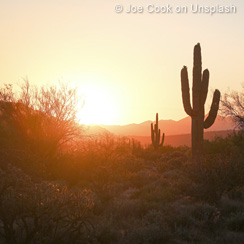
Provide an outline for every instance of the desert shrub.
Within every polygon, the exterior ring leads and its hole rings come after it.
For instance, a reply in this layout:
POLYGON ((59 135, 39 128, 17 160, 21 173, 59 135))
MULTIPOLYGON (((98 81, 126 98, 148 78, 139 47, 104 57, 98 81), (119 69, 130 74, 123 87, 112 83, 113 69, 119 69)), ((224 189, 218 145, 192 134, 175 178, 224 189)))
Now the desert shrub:
POLYGON ((164 216, 164 220, 169 227, 172 231, 174 238, 175 243, 212 243, 211 241, 214 237, 218 230, 220 211, 215 207, 203 202, 196 202, 191 199, 180 199, 164 207, 161 211, 164 216))
POLYGON ((242 148, 243 150, 244 144, 244 131, 240 130, 242 131, 238 131, 234 132, 234 134, 228 138, 232 141, 232 142, 234 146, 239 148, 240 149, 242 148))
POLYGON ((161 153, 157 151, 152 150, 149 148, 150 149, 141 150, 140 153, 136 154, 136 156, 142 158, 146 160, 154 161, 161 157, 161 153))
POLYGON ((232 149, 232 144, 230 140, 227 139, 229 138, 216 137, 215 139, 211 141, 207 140, 204 140, 204 149, 205 153, 209 155, 210 154, 214 154, 229 153, 227 152, 231 153, 232 149))
POLYGON ((176 152, 167 153, 163 154, 160 158, 161 159, 157 160, 156 165, 158 169, 160 172, 164 172, 168 170, 180 169, 186 162, 189 159, 187 155, 186 157, 186 154, 180 151, 174 151, 176 152))
POLYGON ((77 241, 85 244, 94 233, 93 225, 91 223, 91 210, 94 202, 90 199, 90 194, 88 190, 73 192, 66 187, 62 187, 50 182, 35 182, 27 175, 20 170, 8 164, 5 168, 0 169, 0 231, 0 237, 1 243, 73 243, 77 241))
POLYGON ((226 93, 222 96, 221 103, 221 110, 220 108, 221 114, 225 117, 230 117, 234 123, 236 128, 243 130, 244 126, 244 105, 243 107, 244 101, 244 86, 242 83, 242 91, 232 91, 224 92, 226 93))
POLYGON ((204 145, 205 153, 208 155, 216 155, 220 154, 222 155, 224 154, 228 156, 229 157, 233 155, 242 155, 243 157, 244 137, 244 132, 242 131, 233 131, 235 132, 229 134, 226 138, 218 137, 211 141, 206 140, 204 141, 204 145))
POLYGON ((151 210, 144 216, 143 220, 147 225, 154 224, 155 224, 162 227, 166 227, 167 225, 166 221, 166 217, 165 213, 161 212, 163 211, 157 210, 151 210))
POLYGON ((243 186, 241 187, 236 187, 232 189, 232 190, 228 192, 228 195, 229 199, 242 201, 243 203, 244 199, 244 188, 243 186))
POLYGON ((164 210, 166 221, 168 225, 169 225, 171 229, 175 230, 182 227, 189 229, 194 223, 195 225, 194 219, 192 216, 192 209, 190 205, 182 204, 181 202, 179 203, 176 202, 172 204, 174 205, 168 206, 164 209, 164 210))
POLYGON ((241 200, 232 199, 225 195, 222 199, 221 198, 220 205, 221 213, 223 217, 229 216, 237 213, 244 212, 244 204, 242 200, 240 201, 241 200))
POLYGON ((47 154, 53 155, 65 144, 81 134, 81 127, 76 124, 77 120, 77 112, 79 108, 79 101, 77 91, 77 89, 70 88, 66 85, 43 87, 39 88, 31 86, 26 79, 21 86, 21 93, 12 93, 12 86, 6 86, 0 89, 0 111, 2 132, 9 137, 5 137, 5 141, 18 139, 20 142, 36 153, 47 154))
POLYGON ((220 213, 219 209, 214 206, 210 205, 206 203, 203 203, 199 202, 201 203, 196 203, 192 211, 192 215, 195 220, 203 227, 205 227, 205 229, 210 229, 214 227, 213 225, 214 225, 219 221, 220 213))
POLYGON ((100 158, 102 162, 108 161, 110 159, 114 157, 126 155, 131 154, 132 150, 129 138, 116 136, 111 133, 107 132, 104 132, 104 133, 94 136, 89 137, 84 140, 81 140, 79 144, 77 144, 76 149, 76 154, 85 155, 89 153, 92 154, 98 158, 100 158))
POLYGON ((134 244, 134 243, 139 244, 158 244, 163 243, 168 244, 172 237, 171 233, 167 227, 159 226, 158 226, 154 224, 150 224, 136 229, 129 232, 127 238, 127 242, 125 243, 129 243, 134 244))
POLYGON ((41 156, 24 149, 22 150, 14 148, 10 148, 8 149, 1 149, 0 152, 0 167, 5 167, 9 163, 17 168, 19 168, 24 172, 29 175, 32 175, 33 178, 39 179, 41 178, 46 179, 49 177, 49 173, 47 173, 46 166, 49 162, 47 158, 45 157, 41 157, 41 156))
POLYGON ((213 243, 230 244, 242 244, 244 239, 244 233, 242 232, 238 232, 228 231, 226 230, 216 237, 213 243))
POLYGON ((230 191, 236 187, 243 186, 244 182, 243 173, 244 175, 244 165, 241 157, 228 157, 219 155, 214 157, 206 157, 201 164, 193 164, 188 168, 188 172, 189 176, 192 180, 192 185, 189 189, 188 195, 189 194, 202 200, 209 202, 218 203, 224 193, 226 193, 230 191))
POLYGON ((16 167, 19 168, 28 175, 32 175, 32 178, 47 180, 64 180, 73 185, 79 181, 81 174, 78 165, 77 161, 72 154, 66 153, 58 153, 54 156, 41 155, 34 152, 25 148, 21 150, 17 148, 13 147, 13 148, 4 149, 0 150, 0 165, 4 166, 3 165, 7 163, 10 163, 16 167))
POLYGON ((141 205, 139 200, 137 199, 119 198, 118 198, 114 200, 113 205, 111 211, 113 214, 114 218, 122 220, 125 220, 129 218, 140 218, 145 215, 145 212, 142 205, 141 205))
POLYGON ((176 193, 176 189, 169 187, 170 186, 167 187, 159 185, 156 185, 159 183, 157 182, 156 184, 152 183, 141 188, 131 196, 134 198, 138 198, 142 201, 148 202, 163 203, 170 202, 176 199, 177 195, 176 193))
POLYGON ((243 232, 244 230, 244 212, 238 212, 234 214, 232 214, 227 220, 227 224, 226 222, 227 228, 231 231, 239 231, 243 232))
POLYGON ((132 138, 130 142, 132 147, 132 154, 138 157, 142 156, 144 151, 144 149, 140 142, 133 138, 132 138))
POLYGON ((103 203, 107 203, 108 201, 112 200, 115 194, 115 190, 113 187, 113 182, 111 179, 112 171, 111 173, 110 169, 103 167, 105 168, 98 168, 93 176, 91 184, 92 188, 98 199, 100 201, 103 203))
POLYGON ((99 226, 98 225, 98 230, 96 234, 96 239, 99 244, 109 244, 118 243, 118 240, 121 236, 119 232, 115 230, 114 226, 112 224, 109 220, 106 220, 106 222, 99 226))
POLYGON ((145 185, 149 184, 153 181, 157 179, 158 176, 153 172, 149 170, 141 170, 138 172, 132 172, 128 173, 128 177, 129 181, 132 186, 133 187, 140 188, 144 186, 145 185))

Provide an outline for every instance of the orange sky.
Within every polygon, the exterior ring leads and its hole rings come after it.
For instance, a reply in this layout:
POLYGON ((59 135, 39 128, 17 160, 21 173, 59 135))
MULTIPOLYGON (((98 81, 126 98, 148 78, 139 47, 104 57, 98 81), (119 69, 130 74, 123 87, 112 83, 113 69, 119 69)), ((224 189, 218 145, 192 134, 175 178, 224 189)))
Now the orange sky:
POLYGON ((138 123, 148 120, 154 120, 157 111, 161 119, 180 119, 186 116, 182 105, 180 81, 180 71, 183 65, 187 65, 191 73, 193 47, 197 42, 201 42, 203 58, 203 68, 210 69, 210 89, 206 106, 209 108, 213 90, 217 88, 224 92, 229 88, 239 90, 244 79, 243 59, 244 53, 244 2, 237 0, 201 1, 171 0, 167 1, 151 0, 53 0, 1 0, 0 7, 0 45, 1 49, 0 62, 0 83, 18 83, 22 78, 27 76, 32 84, 54 83, 60 80, 78 86, 80 91, 86 96, 87 100, 82 116, 85 123, 123 124, 132 123, 138 123), (145 6, 149 4, 161 5, 169 3, 171 6, 197 4, 208 5, 223 4, 227 5, 234 4, 237 8, 237 14, 191 14, 147 14, 116 14, 113 7, 117 4, 123 4, 125 8, 131 4, 145 6))

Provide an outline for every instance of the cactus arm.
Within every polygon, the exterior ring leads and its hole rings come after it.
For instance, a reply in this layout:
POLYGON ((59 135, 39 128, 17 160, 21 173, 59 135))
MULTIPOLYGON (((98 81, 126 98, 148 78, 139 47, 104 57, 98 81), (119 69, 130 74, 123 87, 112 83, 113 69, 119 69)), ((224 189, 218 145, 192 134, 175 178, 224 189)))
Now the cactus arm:
POLYGON ((184 66, 181 71, 181 81, 182 97, 184 109, 186 113, 190 116, 194 115, 193 114, 193 110, 191 106, 190 99, 189 82, 187 68, 188 67, 184 66))
POLYGON ((163 132, 162 139, 160 146, 162 146, 164 143, 165 134, 163 132))
POLYGON ((220 97, 220 93, 219 90, 216 89, 214 93, 214 94, 213 98, 212 103, 209 114, 205 121, 204 122, 204 128, 207 129, 212 126, 212 125, 214 122, 216 118, 219 106, 220 97))
POLYGON ((154 136, 153 123, 151 123, 151 138, 153 144, 154 142, 154 136))
POLYGON ((208 91, 209 81, 209 73, 208 69, 207 69, 203 71, 203 74, 201 86, 201 104, 204 105, 206 101, 208 91))

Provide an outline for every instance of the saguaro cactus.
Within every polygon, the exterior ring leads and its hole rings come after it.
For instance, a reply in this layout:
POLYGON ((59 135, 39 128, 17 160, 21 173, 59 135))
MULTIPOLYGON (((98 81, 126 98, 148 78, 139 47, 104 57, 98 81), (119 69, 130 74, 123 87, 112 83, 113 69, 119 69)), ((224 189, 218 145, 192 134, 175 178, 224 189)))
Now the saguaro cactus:
POLYGON ((186 65, 181 69, 181 82, 182 96, 184 108, 185 112, 192 118, 192 156, 195 161, 200 160, 201 156, 203 152, 203 130, 211 127, 214 122, 216 118, 219 106, 220 96, 220 92, 216 89, 214 93, 212 103, 208 117, 204 120, 205 115, 204 106, 207 96, 209 81, 209 73, 208 69, 204 70, 202 75, 201 48, 199 42, 194 48, 193 78, 192 99, 193 106, 191 106, 190 98, 189 85, 188 74, 186 65))
POLYGON ((164 141, 165 134, 163 132, 161 143, 160 142, 161 132, 159 128, 158 127, 158 113, 156 113, 156 122, 154 126, 152 122, 151 125, 151 138, 153 147, 156 149, 161 146, 163 145, 164 141))

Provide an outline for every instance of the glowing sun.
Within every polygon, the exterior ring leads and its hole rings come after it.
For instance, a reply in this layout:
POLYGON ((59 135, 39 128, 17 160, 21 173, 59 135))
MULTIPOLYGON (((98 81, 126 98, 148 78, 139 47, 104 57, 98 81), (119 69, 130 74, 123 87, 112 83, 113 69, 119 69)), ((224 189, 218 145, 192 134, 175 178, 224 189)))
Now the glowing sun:
POLYGON ((109 91, 101 87, 95 86, 87 86, 84 88, 82 88, 82 92, 81 92, 84 98, 85 102, 83 107, 78 114, 79 123, 88 125, 93 124, 98 124, 111 125, 116 123, 117 112, 115 104, 115 101, 113 97, 109 92, 109 91))

